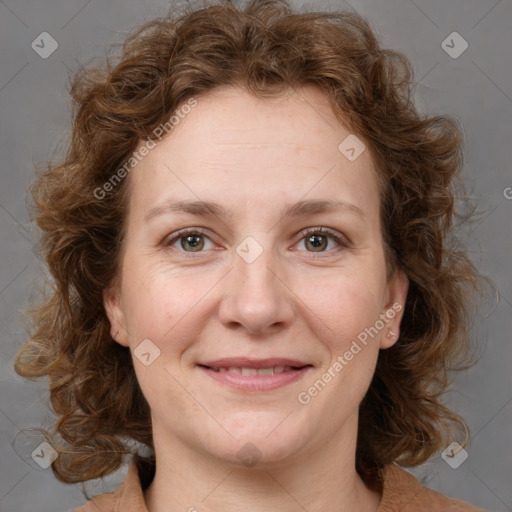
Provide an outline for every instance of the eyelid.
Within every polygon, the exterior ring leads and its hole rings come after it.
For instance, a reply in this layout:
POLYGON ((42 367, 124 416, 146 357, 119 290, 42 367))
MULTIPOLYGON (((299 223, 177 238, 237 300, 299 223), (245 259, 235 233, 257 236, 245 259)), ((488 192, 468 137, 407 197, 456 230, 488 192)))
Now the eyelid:
POLYGON ((195 234, 206 235, 206 231, 204 228, 196 227, 187 227, 189 228, 184 228, 174 232, 169 235, 165 237, 162 243, 167 245, 188 234, 195 234))

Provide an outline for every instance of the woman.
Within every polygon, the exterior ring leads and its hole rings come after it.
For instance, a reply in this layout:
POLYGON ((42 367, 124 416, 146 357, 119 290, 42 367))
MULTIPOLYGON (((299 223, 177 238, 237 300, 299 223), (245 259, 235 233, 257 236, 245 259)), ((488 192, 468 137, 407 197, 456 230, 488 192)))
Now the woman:
POLYGON ((41 174, 33 191, 45 254, 55 282, 54 290, 35 314, 33 336, 17 357, 16 370, 26 377, 48 375, 52 404, 59 418, 52 443, 59 455, 51 467, 58 479, 71 484, 113 473, 131 453, 134 457, 124 484, 117 492, 97 497, 78 510, 195 511, 240 510, 475 511, 474 507, 427 489, 401 467, 419 465, 454 441, 453 427, 465 423, 439 401, 450 370, 467 363, 468 321, 480 277, 466 255, 447 246, 455 211, 455 188, 462 163, 460 132, 448 117, 421 118, 409 99, 409 62, 398 52, 381 49, 365 19, 353 13, 297 14, 283 1, 256 1, 241 10, 227 2, 185 15, 147 23, 126 41, 119 63, 104 70, 89 70, 76 77, 70 90, 75 102, 73 135, 66 160, 41 174), (146 457, 136 453, 133 442, 152 451, 146 457))

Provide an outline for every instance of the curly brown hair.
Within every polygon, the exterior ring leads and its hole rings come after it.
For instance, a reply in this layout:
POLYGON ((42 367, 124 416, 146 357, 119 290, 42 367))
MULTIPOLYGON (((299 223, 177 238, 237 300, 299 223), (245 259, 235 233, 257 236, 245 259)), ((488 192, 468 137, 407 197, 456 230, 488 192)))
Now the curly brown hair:
POLYGON ((223 86, 236 85, 261 98, 275 97, 287 89, 315 85, 326 95, 337 117, 368 145, 377 170, 381 196, 381 214, 389 275, 398 267, 404 271, 410 282, 398 343, 380 352, 374 377, 361 405, 356 461, 361 476, 394 461, 410 467, 422 463, 445 445, 450 429, 465 422, 442 403, 441 396, 449 383, 449 371, 468 367, 470 321, 480 276, 466 254, 450 242, 456 220, 464 220, 455 205, 462 166, 462 136, 457 124, 448 116, 421 117, 411 99, 412 69, 406 57, 398 52, 381 48, 367 21, 355 12, 294 12, 285 0, 254 0, 242 9, 226 0, 204 8, 147 22, 126 38, 115 66, 108 57, 105 65, 79 70, 72 80, 73 118, 72 136, 64 162, 40 169, 32 190, 36 221, 42 232, 42 250, 53 278, 50 290, 32 314, 30 338, 20 351, 15 364, 16 372, 28 379, 48 375, 51 405, 57 417, 52 436, 60 457, 51 465, 58 480, 69 483, 84 481, 111 473, 122 465, 124 454, 133 453, 133 440, 153 449, 150 410, 136 379, 129 349, 113 342, 101 292, 119 276, 128 195, 126 179, 105 187, 141 141, 150 138, 160 124, 188 100, 223 86), (99 190, 108 191, 106 199, 97 198, 99 190))

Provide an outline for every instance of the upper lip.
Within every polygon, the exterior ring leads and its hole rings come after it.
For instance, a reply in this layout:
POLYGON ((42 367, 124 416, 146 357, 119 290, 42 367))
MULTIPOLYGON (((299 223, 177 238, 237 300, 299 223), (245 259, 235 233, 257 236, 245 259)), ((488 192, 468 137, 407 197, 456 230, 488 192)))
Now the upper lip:
POLYGON ((199 363, 201 366, 205 366, 213 368, 227 368, 231 367, 248 368, 260 369, 263 368, 270 368, 280 366, 302 367, 307 366, 311 366, 310 364, 303 361, 285 358, 274 358, 256 359, 240 357, 234 358, 225 358, 199 363))

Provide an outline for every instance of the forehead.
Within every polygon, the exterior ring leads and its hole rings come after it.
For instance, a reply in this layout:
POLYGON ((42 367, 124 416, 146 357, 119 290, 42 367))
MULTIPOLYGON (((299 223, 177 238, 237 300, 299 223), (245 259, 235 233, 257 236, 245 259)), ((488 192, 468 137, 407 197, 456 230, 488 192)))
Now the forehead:
POLYGON ((331 137, 335 131, 350 132, 335 116, 326 95, 316 87, 310 86, 299 89, 287 89, 278 96, 265 98, 257 97, 243 88, 231 86, 220 88, 197 97, 197 105, 191 114, 199 114, 189 116, 173 130, 172 136, 179 139, 187 135, 180 133, 186 130, 187 125, 197 133, 209 132, 212 142, 216 144, 231 144, 239 142, 247 145, 288 143, 308 147, 318 144, 318 137, 325 138, 326 145, 332 142, 331 137))
POLYGON ((364 151, 355 161, 349 161, 340 150, 340 143, 352 135, 350 129, 337 119, 325 94, 314 86, 297 90, 289 89, 278 97, 258 98, 243 89, 235 87, 224 87, 196 97, 197 103, 135 168, 130 177, 133 182, 132 193, 136 202, 153 202, 176 190, 195 199, 206 199, 209 194, 230 190, 231 196, 224 196, 224 201, 245 195, 255 202, 264 201, 293 202, 308 194, 326 196, 343 190, 347 199, 364 200, 364 196, 375 196, 377 189, 373 166, 369 151, 364 151))

